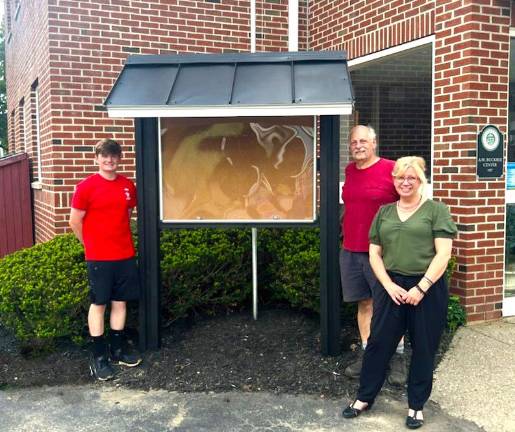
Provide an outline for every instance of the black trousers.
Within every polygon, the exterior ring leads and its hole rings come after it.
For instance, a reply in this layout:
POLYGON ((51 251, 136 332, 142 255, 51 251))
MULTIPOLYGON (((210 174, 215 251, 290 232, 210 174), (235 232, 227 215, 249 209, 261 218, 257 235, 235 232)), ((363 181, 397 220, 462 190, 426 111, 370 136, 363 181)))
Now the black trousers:
MULTIPOLYGON (((384 382, 388 365, 402 336, 408 331, 412 348, 412 354, 409 371, 408 381, 408 407, 415 410, 422 410, 424 405, 429 398, 432 388, 434 361, 441 335, 446 324, 448 301, 448 288, 442 276, 429 290, 417 306, 403 304, 399 306, 394 303, 385 289, 380 284, 373 294, 373 315, 371 325, 371 332, 364 355, 357 398, 364 402, 373 403, 384 382)), ((405 276, 394 273, 389 273, 393 281, 405 289, 409 289, 419 282, 422 276, 405 276)))

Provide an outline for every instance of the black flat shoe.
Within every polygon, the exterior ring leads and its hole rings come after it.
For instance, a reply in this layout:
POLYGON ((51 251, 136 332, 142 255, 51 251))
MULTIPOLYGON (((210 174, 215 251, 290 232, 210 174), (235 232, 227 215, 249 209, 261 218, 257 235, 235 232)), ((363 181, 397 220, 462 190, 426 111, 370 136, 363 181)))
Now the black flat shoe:
POLYGON ((413 416, 408 415, 406 418, 406 426, 410 429, 417 429, 421 427, 424 423, 424 419, 417 419, 416 417, 418 412, 421 412, 419 411, 415 411, 413 416))
POLYGON ((347 419, 355 418, 356 417, 360 415, 361 413, 370 409, 372 405, 368 404, 362 409, 354 408, 354 404, 358 401, 356 400, 352 403, 342 411, 342 416, 347 419))

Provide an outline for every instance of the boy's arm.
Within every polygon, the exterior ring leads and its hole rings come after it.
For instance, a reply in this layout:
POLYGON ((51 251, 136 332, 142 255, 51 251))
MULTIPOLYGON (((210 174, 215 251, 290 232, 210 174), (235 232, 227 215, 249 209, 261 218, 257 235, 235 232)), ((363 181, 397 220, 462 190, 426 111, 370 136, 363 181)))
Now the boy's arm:
POLYGON ((78 240, 83 244, 83 236, 82 232, 83 224, 83 219, 87 211, 72 208, 70 214, 69 221, 69 225, 74 233, 78 240))

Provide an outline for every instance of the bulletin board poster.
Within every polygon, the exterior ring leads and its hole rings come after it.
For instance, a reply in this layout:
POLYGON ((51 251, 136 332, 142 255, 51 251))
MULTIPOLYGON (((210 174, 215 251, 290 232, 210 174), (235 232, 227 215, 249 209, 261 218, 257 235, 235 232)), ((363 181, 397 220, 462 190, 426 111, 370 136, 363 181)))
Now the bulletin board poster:
POLYGON ((160 118, 160 151, 161 221, 187 223, 191 222, 226 223, 313 222, 316 216, 315 193, 315 153, 316 145, 315 120, 313 116, 297 117, 183 118, 160 118))

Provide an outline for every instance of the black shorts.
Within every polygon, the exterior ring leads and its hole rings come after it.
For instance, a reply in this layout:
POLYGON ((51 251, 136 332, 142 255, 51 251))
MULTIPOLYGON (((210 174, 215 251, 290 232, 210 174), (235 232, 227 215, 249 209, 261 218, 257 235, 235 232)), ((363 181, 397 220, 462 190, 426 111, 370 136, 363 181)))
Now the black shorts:
POLYGON ((105 305, 111 301, 127 301, 139 299, 139 276, 135 257, 130 259, 111 261, 87 261, 87 265, 91 303, 98 305, 105 305))

